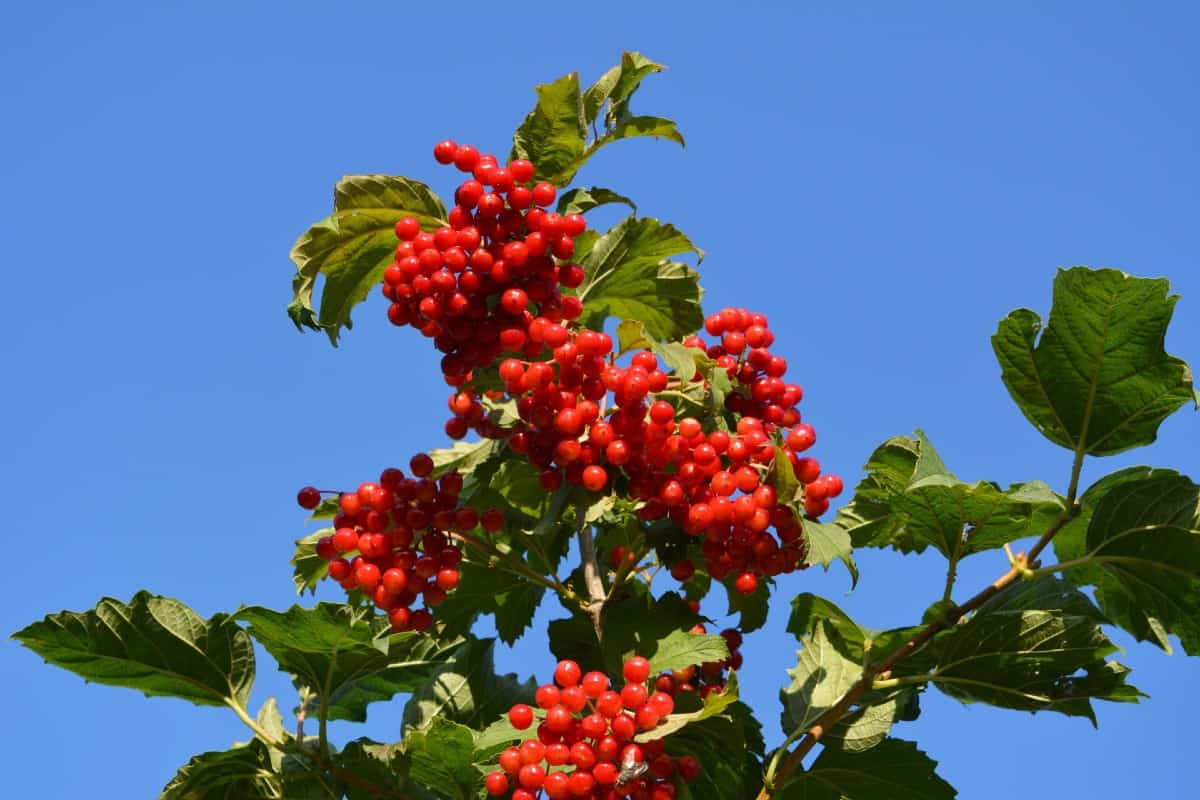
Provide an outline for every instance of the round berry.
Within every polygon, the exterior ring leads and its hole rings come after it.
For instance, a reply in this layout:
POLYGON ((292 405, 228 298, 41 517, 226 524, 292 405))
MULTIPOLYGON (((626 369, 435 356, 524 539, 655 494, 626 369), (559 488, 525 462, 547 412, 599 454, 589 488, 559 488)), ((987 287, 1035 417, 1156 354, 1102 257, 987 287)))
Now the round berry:
POLYGON ((445 165, 449 164, 453 162, 458 148, 457 144, 451 140, 443 140, 436 144, 433 151, 435 160, 439 163, 445 165))
POLYGON ((502 796, 507 793, 509 786, 508 779, 504 772, 497 771, 492 773, 487 776, 485 783, 488 794, 494 797, 502 796))
POLYGON ((533 200, 536 205, 545 207, 554 202, 556 195, 556 190, 554 186, 547 182, 540 182, 533 187, 532 192, 533 200))
POLYGON ((300 507, 309 510, 316 508, 320 504, 321 498, 320 493, 315 487, 307 486, 298 491, 297 497, 297 501, 300 507))
POLYGON ((643 657, 635 656, 625 662, 623 668, 623 675, 626 680, 631 683, 643 683, 648 679, 651 669, 649 661, 643 657))
POLYGON ((554 673, 554 678, 557 684, 562 687, 572 687, 578 684, 582 676, 582 671, 577 663, 572 660, 563 660, 558 663, 554 673))
POLYGON ((758 588, 758 578, 753 573, 745 572, 736 577, 734 587, 737 592, 743 595, 750 595, 755 593, 758 588))
POLYGON ((534 717, 532 708, 524 704, 518 704, 511 707, 509 714, 509 720, 513 727, 519 730, 524 730, 529 728, 532 724, 534 717))

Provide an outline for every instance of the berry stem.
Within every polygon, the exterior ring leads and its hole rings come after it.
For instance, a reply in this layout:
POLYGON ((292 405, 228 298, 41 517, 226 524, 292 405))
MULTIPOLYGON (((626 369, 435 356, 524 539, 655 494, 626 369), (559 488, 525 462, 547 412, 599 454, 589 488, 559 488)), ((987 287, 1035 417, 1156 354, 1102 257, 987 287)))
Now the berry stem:
MULTIPOLYGON (((1051 525, 1027 554, 1018 554, 1013 565, 1002 575, 966 602, 953 608, 940 619, 928 625, 907 642, 881 661, 869 664, 858 681, 841 699, 804 732, 796 749, 787 755, 777 771, 769 776, 756 800, 769 800, 780 785, 800 767, 804 758, 828 731, 836 725, 876 685, 875 676, 889 672, 898 664, 920 649, 939 633, 949 628, 1004 589, 1030 573, 1031 564, 1036 567, 1036 558, 1064 525, 1076 516, 1079 507, 1072 503, 1051 525)), ((1072 482, 1073 488, 1077 481, 1077 467, 1072 482)), ((788 746, 786 742, 780 753, 788 746)))
POLYGON ((464 534, 454 534, 453 538, 499 560, 498 567, 509 573, 525 578, 557 593, 567 602, 578 605, 583 610, 588 610, 588 605, 570 588, 554 577, 548 579, 528 566, 523 559, 512 557, 489 543, 464 534))
POLYGON ((585 585, 588 591, 589 599, 587 611, 592 620, 598 641, 602 641, 602 617, 606 594, 601 577, 599 564, 596 552, 590 524, 586 521, 586 508, 580 507, 577 514, 578 537, 585 585))

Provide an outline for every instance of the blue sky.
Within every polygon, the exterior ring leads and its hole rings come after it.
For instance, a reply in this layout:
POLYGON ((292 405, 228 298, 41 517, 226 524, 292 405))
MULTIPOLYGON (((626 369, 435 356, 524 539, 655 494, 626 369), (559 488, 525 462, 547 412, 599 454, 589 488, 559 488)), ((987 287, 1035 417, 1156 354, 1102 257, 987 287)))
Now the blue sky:
MULTIPOLYGON (((429 157, 432 142, 447 136, 503 152, 538 83, 577 68, 588 81, 632 48, 672 66, 646 84, 634 108, 676 118, 689 147, 639 140, 607 149, 579 178, 625 191, 645 214, 670 219, 705 248, 706 309, 740 304, 770 315, 782 352, 806 389, 805 416, 819 428, 818 457, 851 480, 877 442, 922 426, 960 477, 1005 482, 1042 478, 1065 490, 1070 454, 1042 440, 1006 397, 987 340, 1001 316, 1022 304, 1045 312, 1056 266, 1086 263, 1169 277, 1182 297, 1167 350, 1200 363, 1200 200, 1198 7, 1189 3, 816 3, 519 5, 300 3, 16 4, 0 32, 0 211, 7 332, 0 343, 7 374, 0 479, 9 496, 10 550, 0 628, 6 634, 47 613, 149 589, 178 596, 206 615, 245 602, 283 607, 294 601, 287 559, 304 523, 292 497, 300 484, 349 485, 440 440, 445 395, 432 350, 410 331, 393 331, 372 299, 336 352, 321 335, 298 335, 287 319, 291 241, 330 207, 332 183, 344 173, 410 174, 449 194, 452 177, 429 157)), ((1152 698, 1141 707, 1100 705, 1098 732, 1081 720, 968 707, 929 693, 921 719, 896 731, 921 743, 965 798, 1038 797, 1184 796, 1191 787, 1199 664, 1119 637, 1136 684, 1152 698)), ((232 714, 84 683, 5 640, 0 649, 9 723, 3 755, 8 796, 151 798, 188 757, 245 736, 232 714)), ((828 593, 868 626, 909 624, 942 588, 936 560, 861 553, 862 584, 850 596, 844 572, 793 576, 778 591, 828 593)), ((778 740, 778 689, 795 657, 781 602, 765 628, 747 640, 745 694, 778 740)), ((1167 421, 1155 446, 1087 466, 1088 480, 1123 464, 1152 463, 1199 473, 1200 417, 1186 410, 1167 421)), ((534 638, 501 655, 501 667, 549 674, 550 658, 534 638)), ((960 586, 980 586, 1002 570, 1001 556, 981 554, 961 565, 960 586)), ((365 733, 394 738, 400 709, 375 708, 365 733)), ((286 678, 264 668, 253 701, 275 694, 290 703, 286 678)))

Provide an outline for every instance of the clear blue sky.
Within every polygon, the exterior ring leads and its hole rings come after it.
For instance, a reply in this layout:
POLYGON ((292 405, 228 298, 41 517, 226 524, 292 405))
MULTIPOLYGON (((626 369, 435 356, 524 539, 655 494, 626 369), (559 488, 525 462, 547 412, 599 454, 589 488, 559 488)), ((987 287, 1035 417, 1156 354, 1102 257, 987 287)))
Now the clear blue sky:
MULTIPOLYGON (((0 33, 0 232, 6 315, 0 480, 9 498, 9 554, 0 624, 6 635, 43 614, 145 589, 177 595, 206 615, 242 602, 285 606, 294 600, 287 561, 303 523, 292 497, 300 484, 349 485, 422 447, 437 446, 446 411, 434 353, 411 333, 393 331, 372 299, 337 352, 319 334, 298 335, 286 317, 292 240, 330 207, 332 182, 347 172, 411 174, 449 193, 451 174, 432 163, 430 145, 447 136, 503 151, 538 82, 577 68, 590 80, 628 47, 672 66, 645 86, 635 107, 678 119, 688 149, 645 140, 610 148, 580 176, 634 196, 643 213, 672 220, 705 248, 706 308, 738 303, 767 313, 806 391, 805 416, 819 427, 819 458, 851 479, 878 441, 923 426, 960 477, 1008 482, 1040 477, 1065 490, 1069 454, 1041 440, 1006 397, 987 340, 999 318, 1017 305, 1046 310, 1055 267, 1083 263, 1169 277, 1182 297, 1167 349, 1200 365, 1200 106, 1200 7, 1190 3, 740 3, 528 4, 412 3, 67 3, 11 5, 0 33)), ((994 711, 927 694, 922 719, 897 731, 921 742, 964 798, 1184 796, 1192 790, 1200 662, 1118 638, 1149 701, 1143 707, 1100 705, 1098 733, 1082 720, 994 711)), ((84 683, 5 640, 0 647, 6 694, 5 796, 151 798, 189 756, 244 736, 232 714, 84 683)), ((861 554, 862 586, 847 598, 845 573, 805 574, 783 582, 781 598, 806 590, 831 594, 866 625, 908 624, 941 589, 937 561, 861 554)), ((747 696, 778 740, 778 688, 795 659, 783 602, 746 646, 747 696)), ((1165 423, 1158 445, 1090 467, 1088 475, 1135 462, 1199 471, 1200 417, 1185 410, 1165 423)), ((550 659, 534 640, 502 655, 502 667, 548 673, 550 659)), ((1003 567, 995 554, 974 556, 961 569, 962 586, 981 585, 1003 567)), ((399 710, 373 709, 368 734, 394 737, 399 710)), ((264 669, 253 702, 289 690, 282 674, 264 669)))

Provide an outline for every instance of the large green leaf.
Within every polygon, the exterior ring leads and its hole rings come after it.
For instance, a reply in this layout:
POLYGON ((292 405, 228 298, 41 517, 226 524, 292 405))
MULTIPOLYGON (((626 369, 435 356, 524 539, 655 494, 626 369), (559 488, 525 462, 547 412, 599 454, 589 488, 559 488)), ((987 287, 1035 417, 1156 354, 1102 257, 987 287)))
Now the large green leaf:
POLYGON ((474 733, 468 728, 442 718, 436 718, 427 729, 414 731, 405 739, 403 761, 407 765, 409 777, 434 790, 437 796, 449 800, 474 800, 479 794, 481 775, 472 762, 474 733))
POLYGON ((781 800, 928 800, 952 800, 958 793, 935 772, 937 764, 912 742, 896 739, 886 739, 877 746, 864 752, 853 752, 832 748, 824 749, 808 770, 796 773, 794 779, 776 796, 781 800))
POLYGON ((1135 703, 1141 692, 1124 682, 1128 669, 1104 658, 1118 649, 1099 628, 1107 620, 1086 597, 1059 579, 1047 577, 1013 585, 988 601, 964 624, 959 625, 942 641, 940 662, 930 677, 942 691, 965 702, 979 702, 1026 711, 1051 710, 1096 721, 1090 700, 1095 699, 1135 703))
POLYGON ((494 639, 472 640, 462 644, 435 670, 427 681, 413 693, 403 712, 403 729, 406 736, 415 731, 429 729, 439 717, 477 729, 483 729, 517 702, 531 702, 535 686, 532 679, 522 683, 512 674, 500 676, 494 672, 494 639))
POLYGON ((284 797, 282 777, 273 769, 268 747, 256 740, 248 744, 223 751, 206 752, 193 757, 185 764, 162 790, 159 800, 277 800, 284 797))
POLYGON ((201 705, 224 705, 231 701, 244 707, 254 680, 255 666, 252 642, 230 616, 218 613, 206 621, 178 600, 141 591, 127 604, 111 598, 103 598, 93 610, 82 612, 65 611, 48 616, 14 634, 14 638, 52 664, 78 674, 88 681, 136 689, 148 695, 179 697, 201 705))
POLYGON ((361 737, 348 743, 337 756, 337 762, 342 769, 364 781, 369 787, 350 782, 345 787, 347 800, 380 800, 379 789, 387 792, 386 797, 403 797, 407 800, 438 800, 439 796, 428 788, 417 783, 409 775, 410 763, 405 758, 400 744, 384 744, 361 737))
MULTIPOLYGON (((859 625, 832 601, 811 593, 801 593, 792 600, 792 612, 785 628, 802 642, 816 635, 819 626, 823 624, 832 628, 838 634, 827 638, 847 659, 863 666, 879 662, 919 633, 921 627, 909 627, 878 631, 859 625)), ((932 643, 912 654, 893 669, 893 675, 905 675, 925 672, 933 668, 944 632, 936 637, 932 643)))
POLYGON ((1164 352, 1164 337, 1178 295, 1169 295, 1168 280, 1137 278, 1116 270, 1075 267, 1057 272, 1049 321, 1043 332, 1041 318, 1029 309, 1017 309, 1002 321, 992 341, 1009 392, 1027 418, 1052 442, 1079 452, 1094 455, 1108 455, 1153 442, 1160 422, 1186 403, 1197 401, 1188 364, 1164 352))
POLYGON ((606 606, 602 621, 603 647, 598 643, 590 620, 581 613, 566 619, 552 621, 548 628, 550 649, 558 659, 568 658, 578 661, 584 669, 597 669, 612 675, 620 674, 624 659, 631 655, 640 655, 654 662, 661 644, 677 631, 687 631, 701 620, 678 594, 670 592, 657 599, 645 594, 638 594, 606 606))
POLYGON ((705 634, 697 634, 687 631, 675 630, 659 641, 654 648, 650 662, 654 673, 683 669, 689 666, 710 662, 725 661, 729 656, 728 646, 721 636, 705 634))
POLYGON ((602 111, 606 110, 605 117, 605 125, 610 126, 623 117, 627 115, 629 99, 639 87, 643 79, 665 69, 665 65, 655 62, 636 52, 624 52, 620 64, 610 69, 585 91, 582 99, 585 121, 590 124, 599 119, 602 111), (609 109, 604 109, 607 102, 609 109))
POLYGON ((673 756, 691 755, 699 761, 702 770, 694 781, 678 783, 678 800, 707 800, 714 797, 723 800, 750 800, 756 796, 761 786, 763 748, 760 727, 745 704, 739 701, 732 704, 719 715, 693 722, 665 739, 665 751, 673 756))
POLYGON ((346 176, 335 186, 335 209, 333 214, 315 224, 297 240, 290 255, 298 270, 293 280, 294 298, 287 311, 298 328, 324 329, 336 346, 341 328, 352 328, 350 312, 382 279, 383 272, 392 261, 397 243, 394 227, 397 220, 405 216, 415 216, 428 231, 445 224, 445 209, 435 194, 424 184, 407 178, 378 175, 346 176), (325 275, 319 311, 314 312, 312 297, 318 275, 325 275))
POLYGON ((570 182, 578 168, 577 163, 584 153, 587 129, 583 115, 582 102, 578 74, 573 72, 553 82, 536 86, 537 104, 514 133, 510 159, 523 158, 533 162, 536 169, 535 178, 563 186, 570 182))
POLYGON ((1045 484, 1037 481, 1013 485, 1005 490, 990 482, 965 483, 948 471, 924 434, 918 430, 914 438, 896 437, 879 446, 866 466, 867 474, 858 487, 853 501, 840 511, 834 523, 848 531, 855 546, 892 547, 902 552, 920 552, 932 545, 947 558, 956 560, 971 554, 995 548, 1024 537, 1043 533, 1063 511, 1066 503, 1045 484))
MULTIPOLYGON (((329 719, 341 719, 359 722, 366 721, 368 704, 392 700, 396 695, 414 692, 427 681, 432 674, 463 642, 463 638, 450 638, 407 632, 389 637, 386 665, 377 671, 365 672, 359 677, 342 683, 329 695, 327 712, 329 719)), ((315 698, 310 702, 309 716, 316 715, 319 704, 315 698)))
POLYGON ((870 693, 861 705, 841 719, 821 740, 825 747, 842 749, 851 752, 859 752, 873 748, 885 740, 893 726, 903 719, 914 690, 908 689, 894 692, 882 697, 870 693))
POLYGON ((1141 640, 1149 640, 1169 650, 1168 634, 1176 634, 1187 654, 1200 655, 1200 488, 1185 476, 1166 470, 1131 468, 1100 482, 1080 500, 1087 519, 1086 534, 1080 527, 1065 531, 1054 540, 1056 551, 1063 560, 1083 559, 1083 564, 1066 572, 1066 577, 1076 585, 1094 585, 1097 601, 1109 619, 1141 640))
POLYGON ((580 322, 586 327, 600 329, 608 317, 641 321, 652 338, 667 341, 681 339, 697 330, 703 321, 700 300, 702 292, 697 273, 685 264, 668 260, 686 253, 693 253, 702 259, 703 253, 687 237, 673 226, 652 218, 638 218, 630 216, 599 237, 579 259, 586 276, 578 296, 585 301, 585 313, 580 322))
POLYGON ((798 665, 787 672, 792 679, 791 684, 780 692, 783 709, 781 723, 785 733, 790 735, 796 731, 806 729, 831 708, 850 690, 863 674, 863 668, 860 662, 849 656, 850 650, 835 626, 822 618, 815 623, 812 634, 801 637, 802 647, 798 654, 798 665))
POLYGON ((479 466, 503 453, 503 444, 500 440, 490 439, 482 439, 475 442, 458 441, 448 448, 430 450, 429 454, 435 465, 433 476, 438 477, 447 472, 456 471, 464 475, 469 475, 479 466))
POLYGON ((1000 547, 1015 540, 1042 533, 1065 509, 1065 503, 1045 484, 1037 481, 1024 484, 1016 484, 1003 492, 996 484, 984 481, 968 484, 945 474, 928 476, 912 484, 894 499, 892 513, 902 515, 905 535, 896 545, 903 551, 909 547, 919 552, 931 545, 948 558, 956 559, 975 553, 1000 547))

